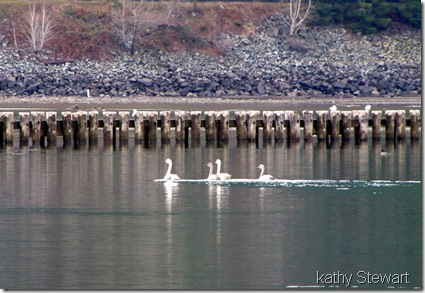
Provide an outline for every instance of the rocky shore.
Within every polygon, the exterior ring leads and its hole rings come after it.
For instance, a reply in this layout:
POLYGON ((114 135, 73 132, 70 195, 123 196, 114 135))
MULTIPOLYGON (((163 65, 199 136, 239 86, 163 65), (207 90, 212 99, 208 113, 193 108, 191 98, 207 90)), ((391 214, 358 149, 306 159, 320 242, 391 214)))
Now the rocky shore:
POLYGON ((421 31, 407 28, 393 29, 371 36, 364 36, 351 33, 340 27, 302 29, 297 37, 288 37, 281 19, 277 17, 269 20, 250 38, 242 36, 222 36, 221 45, 224 55, 220 57, 209 56, 196 53, 168 53, 148 50, 141 52, 130 58, 116 55, 112 61, 103 62, 88 60, 52 63, 33 56, 21 50, 4 48, 0 50, 0 96, 73 96, 112 97, 151 96, 176 97, 270 96, 357 97, 383 97, 416 96, 421 95, 421 31))

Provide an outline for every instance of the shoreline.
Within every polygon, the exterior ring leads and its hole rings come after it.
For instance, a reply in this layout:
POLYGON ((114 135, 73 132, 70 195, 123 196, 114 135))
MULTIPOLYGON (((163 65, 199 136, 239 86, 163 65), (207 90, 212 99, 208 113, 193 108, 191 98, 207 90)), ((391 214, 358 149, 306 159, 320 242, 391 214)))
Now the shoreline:
POLYGON ((53 97, 16 96, 12 97, 0 97, 0 111, 33 110, 56 110, 60 111, 71 110, 91 110, 95 109, 126 110, 138 109, 139 110, 190 110, 194 111, 223 110, 275 110, 279 108, 283 110, 325 110, 333 105, 337 105, 340 110, 349 109, 362 109, 367 105, 371 105, 372 109, 397 109, 401 107, 406 108, 421 108, 421 96, 390 97, 353 97, 349 98, 337 97, 320 97, 300 96, 296 97, 242 96, 216 97, 212 98, 198 97, 161 97, 157 96, 153 97, 142 96, 136 97, 74 97, 53 97))

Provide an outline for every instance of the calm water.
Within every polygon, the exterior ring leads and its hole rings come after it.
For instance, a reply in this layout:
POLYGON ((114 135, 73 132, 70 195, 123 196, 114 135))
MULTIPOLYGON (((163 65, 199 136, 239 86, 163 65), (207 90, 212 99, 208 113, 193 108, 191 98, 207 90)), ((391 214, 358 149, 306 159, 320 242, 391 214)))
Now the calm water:
POLYGON ((422 288, 422 222, 421 145, 410 143, 383 145, 391 154, 387 157, 380 157, 381 145, 365 144, 328 147, 324 144, 308 144, 260 146, 237 146, 232 144, 220 148, 200 146, 187 148, 170 145, 148 149, 130 144, 117 150, 52 148, 35 150, 6 148, 0 150, 0 288, 36 289, 134 289, 172 288, 177 289, 270 289, 331 287, 346 288, 342 276, 325 285, 318 277, 323 274, 353 274, 350 286, 356 288, 422 288), (168 156, 174 160, 173 172, 183 178, 200 179, 208 176, 207 162, 220 158, 223 162, 222 169, 237 178, 256 178, 260 171, 255 167, 262 162, 266 165, 266 171, 278 178, 307 181, 282 184, 255 184, 159 183, 152 180, 164 177, 167 165, 163 162, 168 156), (366 274, 406 274, 401 284, 376 282, 366 279, 366 274))

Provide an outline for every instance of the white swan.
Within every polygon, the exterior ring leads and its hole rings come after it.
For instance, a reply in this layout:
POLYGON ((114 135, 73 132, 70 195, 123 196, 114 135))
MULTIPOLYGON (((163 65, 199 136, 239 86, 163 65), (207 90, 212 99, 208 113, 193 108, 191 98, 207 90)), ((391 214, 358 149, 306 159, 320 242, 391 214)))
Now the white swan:
POLYGON ((209 175, 207 179, 208 180, 220 180, 220 179, 219 175, 215 174, 213 174, 213 163, 209 162, 207 165, 209 168, 209 175))
POLYGON ((366 105, 365 107, 365 111, 369 112, 371 109, 371 105, 366 105))
POLYGON ((265 170, 265 166, 262 164, 261 164, 256 168, 259 168, 261 171, 260 175, 258 179, 264 181, 268 181, 276 179, 271 175, 265 174, 263 174, 265 170))
POLYGON ((217 164, 217 171, 216 175, 218 175, 221 181, 222 180, 227 180, 231 178, 231 175, 227 173, 222 173, 220 172, 221 166, 221 160, 219 159, 217 159, 215 163, 217 164))
POLYGON ((179 176, 175 174, 171 174, 172 164, 172 160, 168 158, 167 158, 165 162, 166 163, 168 164, 168 169, 163 179, 164 180, 179 180, 180 178, 179 176))
POLYGON ((337 107, 338 106, 334 105, 328 109, 331 111, 337 111, 337 107))

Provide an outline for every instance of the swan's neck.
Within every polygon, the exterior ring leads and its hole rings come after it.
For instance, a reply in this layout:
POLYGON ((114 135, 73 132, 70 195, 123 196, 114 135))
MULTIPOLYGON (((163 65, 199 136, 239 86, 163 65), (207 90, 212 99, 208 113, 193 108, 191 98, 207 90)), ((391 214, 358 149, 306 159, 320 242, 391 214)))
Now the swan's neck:
POLYGON ((259 179, 260 178, 262 177, 264 172, 264 168, 260 168, 261 172, 260 173, 259 179))
POLYGON ((217 163, 216 161, 217 167, 217 174, 219 174, 221 169, 221 163, 219 160, 217 163))
POLYGON ((167 172, 165 176, 166 177, 170 176, 172 167, 172 163, 168 163, 168 168, 167 172))

